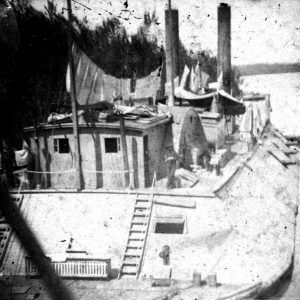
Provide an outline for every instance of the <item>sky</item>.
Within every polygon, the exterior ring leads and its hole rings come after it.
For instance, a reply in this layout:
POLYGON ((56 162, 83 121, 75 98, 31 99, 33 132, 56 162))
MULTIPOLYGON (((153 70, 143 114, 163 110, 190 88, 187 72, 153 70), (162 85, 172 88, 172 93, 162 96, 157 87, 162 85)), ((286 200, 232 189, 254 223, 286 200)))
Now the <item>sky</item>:
MULTIPOLYGON (((172 0, 172 8, 179 9, 179 35, 182 42, 188 50, 194 51, 201 50, 210 50, 215 56, 217 52, 217 8, 220 2, 226 2, 231 6, 232 54, 232 65, 239 65, 263 63, 300 63, 300 0, 230 0, 226 1, 210 0, 172 0)), ((167 7, 167 0, 72 0, 74 14, 81 19, 86 18, 88 25, 92 28, 102 23, 103 20, 117 15, 129 34, 134 34, 142 23, 144 12, 155 12, 159 24, 154 26, 151 31, 158 39, 159 44, 164 44, 164 11, 167 7)), ((47 0, 32 0, 32 6, 39 10, 43 10, 47 0)), ((53 0, 60 12, 67 13, 62 7, 66 7, 66 0, 53 0)))

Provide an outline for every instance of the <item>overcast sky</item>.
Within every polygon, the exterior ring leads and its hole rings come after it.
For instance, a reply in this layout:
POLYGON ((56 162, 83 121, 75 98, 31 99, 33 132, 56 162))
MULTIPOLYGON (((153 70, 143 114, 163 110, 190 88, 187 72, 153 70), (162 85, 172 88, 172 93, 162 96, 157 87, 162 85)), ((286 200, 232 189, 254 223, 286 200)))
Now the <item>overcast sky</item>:
MULTIPOLYGON (((260 63, 300 63, 300 0, 232 0, 228 1, 208 0, 172 0, 172 7, 179 9, 180 39, 188 50, 209 49, 216 55, 217 43, 217 7, 220 2, 225 2, 231 5, 232 21, 231 25, 232 31, 232 63, 236 65, 260 63)), ((104 19, 114 16, 119 16, 122 23, 129 33, 135 33, 142 20, 144 12, 156 13, 159 24, 152 29, 158 38, 160 43, 164 43, 164 11, 168 0, 127 0, 128 8, 124 4, 125 0, 72 0, 74 14, 81 18, 86 16, 89 25, 93 27, 101 23, 104 19)), ((39 10, 43 10, 46 0, 32 0, 32 5, 39 10)), ((61 7, 66 7, 66 0, 54 0, 58 7, 59 11, 63 11, 61 7)))

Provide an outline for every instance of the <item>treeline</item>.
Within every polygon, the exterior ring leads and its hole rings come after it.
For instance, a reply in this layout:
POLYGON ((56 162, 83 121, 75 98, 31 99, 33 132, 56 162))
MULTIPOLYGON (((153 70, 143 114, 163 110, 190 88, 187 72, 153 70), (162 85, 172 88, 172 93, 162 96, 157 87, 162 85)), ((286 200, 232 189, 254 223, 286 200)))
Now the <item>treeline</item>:
MULTIPOLYGON (((24 2, 18 1, 13 8, 9 10, 8 16, 5 22, 0 17, 0 43, 1 49, 0 58, 1 62, 0 75, 0 97, 2 106, 0 117, 0 135, 16 144, 22 139, 22 130, 24 126, 31 126, 45 121, 50 112, 57 111, 70 105, 70 101, 65 90, 65 78, 68 60, 67 38, 68 24, 65 18, 57 12, 56 8, 50 0, 46 8, 46 13, 38 12, 24 2)), ((165 52, 163 48, 158 46, 157 40, 149 32, 150 27, 155 25, 158 21, 155 15, 146 13, 142 24, 135 35, 129 36, 125 29, 117 18, 112 18, 105 21, 93 30, 89 29, 84 22, 75 18, 73 26, 74 39, 79 46, 97 64, 107 73, 117 77, 130 77, 134 75, 138 78, 145 76, 165 62, 165 52)), ((206 51, 191 55, 181 43, 180 50, 180 70, 187 64, 190 68, 199 59, 212 80, 216 80, 217 64, 216 58, 206 51)))

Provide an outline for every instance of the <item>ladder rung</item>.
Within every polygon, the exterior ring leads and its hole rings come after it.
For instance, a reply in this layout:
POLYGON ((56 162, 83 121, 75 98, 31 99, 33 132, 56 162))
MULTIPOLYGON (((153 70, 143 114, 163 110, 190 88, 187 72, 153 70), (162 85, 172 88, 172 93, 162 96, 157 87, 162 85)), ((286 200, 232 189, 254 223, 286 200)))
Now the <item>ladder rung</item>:
POLYGON ((123 268, 125 266, 137 266, 138 265, 138 261, 134 261, 124 260, 123 264, 123 268))
POLYGON ((127 249, 141 250, 143 248, 140 246, 134 245, 136 246, 130 245, 125 246, 127 247, 127 249))
POLYGON ((138 202, 149 202, 151 201, 147 198, 146 200, 146 198, 140 199, 142 198, 138 198, 137 197, 136 202, 140 201, 138 202))
POLYGON ((145 225, 148 224, 143 221, 134 221, 130 224, 135 225, 145 225))
POLYGON ((144 211, 149 209, 149 206, 135 206, 134 210, 144 211))
POLYGON ((144 241, 144 238, 143 237, 139 238, 135 238, 129 237, 128 241, 144 241))
POLYGON ((130 278, 135 278, 136 274, 136 272, 121 272, 121 276, 126 275, 125 279, 126 278, 128 277, 126 276, 130 276, 130 278))
POLYGON ((135 218, 146 219, 147 217, 147 215, 143 213, 144 214, 138 214, 134 213, 133 216, 133 220, 134 218, 137 219, 135 218))
POLYGON ((133 217, 148 217, 148 214, 144 213, 135 213, 134 212, 133 217))
POLYGON ((142 256, 139 254, 126 254, 126 252, 124 256, 125 258, 128 257, 133 257, 138 258, 142 256))
POLYGON ((148 206, 135 206, 135 210, 149 210, 150 207, 148 206))

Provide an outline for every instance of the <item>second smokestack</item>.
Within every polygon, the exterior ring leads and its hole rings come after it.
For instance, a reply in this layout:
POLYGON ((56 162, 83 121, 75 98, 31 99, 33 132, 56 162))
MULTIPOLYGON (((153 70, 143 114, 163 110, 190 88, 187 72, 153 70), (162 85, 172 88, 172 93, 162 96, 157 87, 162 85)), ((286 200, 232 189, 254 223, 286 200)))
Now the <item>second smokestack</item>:
POLYGON ((223 87, 226 92, 231 93, 231 7, 225 3, 221 3, 218 9, 218 50, 217 61, 218 59, 217 71, 218 79, 222 71, 223 73, 222 79, 223 81, 223 87))

